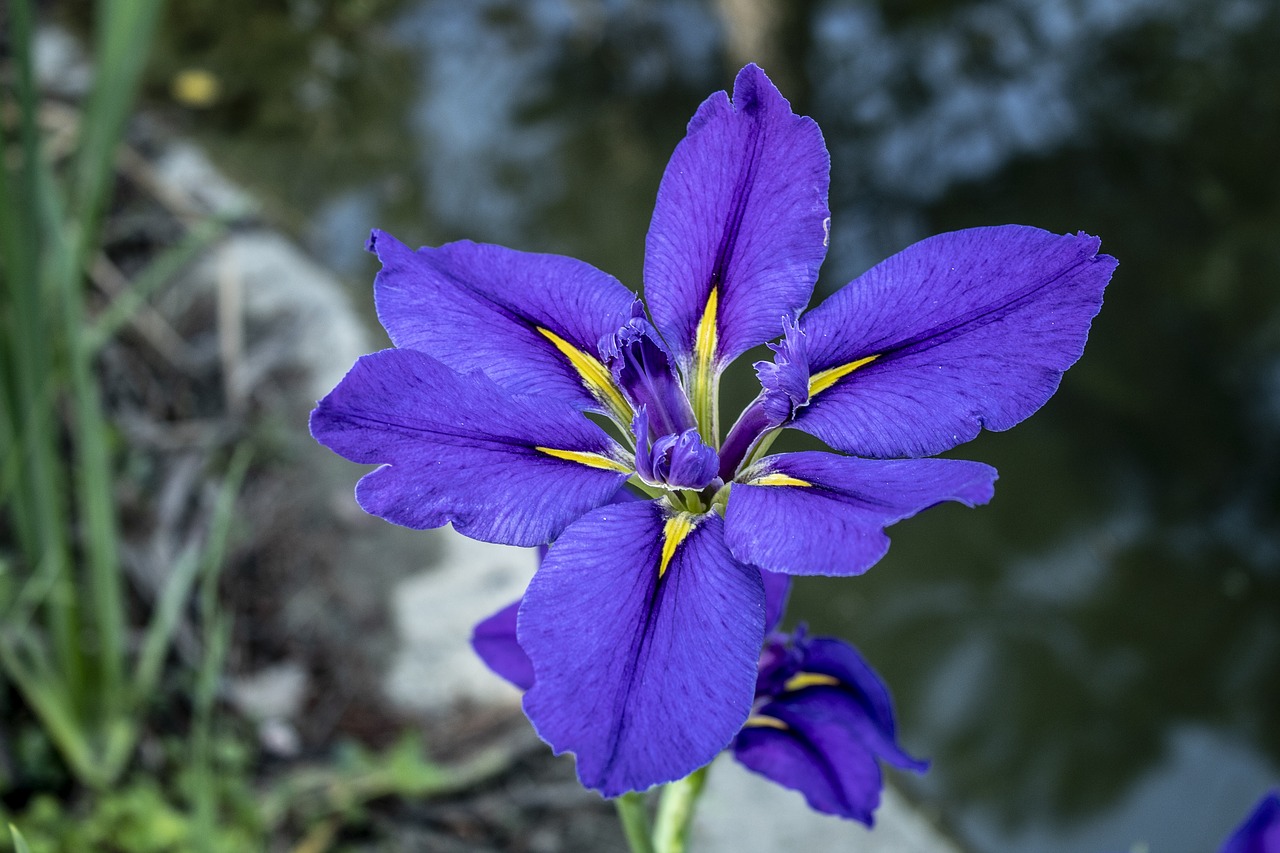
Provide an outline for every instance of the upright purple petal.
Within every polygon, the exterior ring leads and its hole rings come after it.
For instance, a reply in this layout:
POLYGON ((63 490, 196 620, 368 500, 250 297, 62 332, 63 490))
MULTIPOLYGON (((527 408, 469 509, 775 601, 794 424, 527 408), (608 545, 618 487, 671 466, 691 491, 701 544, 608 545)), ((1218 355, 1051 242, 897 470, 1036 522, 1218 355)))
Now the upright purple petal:
POLYGON ((874 460, 845 457, 819 450, 767 456, 749 468, 732 486, 725 515, 726 541, 736 558, 771 571, 805 575, 852 575, 864 572, 884 555, 890 542, 883 528, 942 501, 953 500, 974 507, 991 499, 996 470, 982 463, 942 459, 902 460, 874 460))
POLYGON ((1277 853, 1280 849, 1280 790, 1272 790, 1260 800, 1246 819, 1224 843, 1219 853, 1277 853))
POLYGON ((557 255, 527 253, 493 245, 464 241, 412 251, 386 232, 374 231, 368 243, 383 265, 374 282, 378 316, 396 346, 423 351, 461 373, 480 371, 513 393, 547 394, 590 408, 607 410, 554 338, 598 361, 597 344, 603 336, 613 333, 630 318, 635 296, 613 277, 581 261, 557 255))
POLYGON ((803 318, 814 390, 808 406, 799 411, 794 426, 847 453, 878 458, 930 456, 972 439, 983 428, 1002 431, 1016 424, 1042 406, 1057 388, 1063 372, 1081 356, 1091 321, 1100 309, 1103 291, 1116 265, 1115 258, 1098 254, 1099 240, 1086 234, 1061 236, 1021 225, 971 229, 930 237, 884 261, 836 293, 803 318))
POLYGON ((491 670, 521 690, 528 690, 534 682, 534 671, 531 662, 517 641, 517 616, 521 601, 517 600, 479 623, 474 628, 471 643, 476 653, 491 670))
POLYGON ((383 465, 360 480, 356 497, 365 511, 406 527, 431 528, 451 522, 460 533, 485 541, 527 546, 550 542, 568 523, 612 498, 630 473, 624 453, 605 432, 568 403, 546 397, 510 396, 482 374, 460 375, 420 351, 391 349, 363 357, 311 414, 311 432, 318 441, 351 461, 383 465))
POLYGON ((553 545, 526 593, 518 620, 518 640, 533 662, 536 680, 525 698, 525 710, 540 735, 557 753, 574 752, 581 783, 609 797, 679 779, 712 760, 732 739, 750 712, 765 618, 764 593, 759 571, 735 561, 724 546, 719 516, 669 516, 656 502, 603 506, 569 527, 553 545))
POLYGON ((793 115, 790 106, 757 65, 747 65, 736 77, 732 104, 724 91, 706 99, 690 122, 686 138, 676 148, 661 182, 647 239, 644 276, 646 298, 658 329, 686 365, 695 349, 697 330, 715 290, 713 363, 724 364, 751 347, 779 336, 782 316, 795 316, 807 303, 826 251, 829 216, 827 202, 829 159, 819 128, 810 118, 793 115))

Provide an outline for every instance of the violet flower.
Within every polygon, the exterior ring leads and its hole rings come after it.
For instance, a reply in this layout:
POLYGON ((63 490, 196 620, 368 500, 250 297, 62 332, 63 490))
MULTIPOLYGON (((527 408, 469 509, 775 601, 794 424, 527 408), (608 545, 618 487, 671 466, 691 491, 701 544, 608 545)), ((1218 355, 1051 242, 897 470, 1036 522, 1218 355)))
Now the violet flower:
POLYGON ((917 772, 925 772, 929 763, 912 758, 897 744, 891 700, 884 682, 851 645, 835 638, 807 636, 803 626, 790 636, 774 636, 766 645, 760 659, 756 701, 752 713, 732 745, 734 757, 746 767, 804 795, 812 809, 873 825, 883 783, 879 761, 917 772))
POLYGON ((1260 799, 1246 819, 1223 844, 1219 853, 1280 853, 1280 790, 1273 790, 1260 799))
POLYGON ((311 415, 312 435, 348 460, 381 465, 361 480, 355 496, 365 511, 412 528, 452 525, 474 539, 524 546, 554 543, 518 609, 517 637, 534 673, 523 707, 538 733, 557 753, 574 752, 581 782, 609 797, 683 778, 731 743, 751 713, 767 615, 762 573, 859 575, 886 553, 884 527, 946 499, 976 505, 990 499, 995 470, 974 462, 920 458, 955 447, 985 428, 1007 429, 1042 406, 1079 355, 1116 261, 1098 253, 1098 239, 1016 226, 974 229, 926 239, 868 271, 801 319, 827 248, 829 158, 815 122, 796 115, 760 69, 751 64, 738 73, 732 99, 719 92, 701 104, 662 179, 646 244, 644 275, 648 313, 619 281, 578 260, 462 241, 414 252, 380 231, 368 243, 384 265, 375 282, 376 309, 396 348, 363 357, 311 415), (735 357, 781 335, 774 364, 757 364, 762 392, 721 441, 718 376, 735 357), (766 453, 784 426, 809 432, 840 452, 766 453), (612 503, 624 482, 652 499, 612 503), (586 416, 589 412, 613 421, 618 439, 586 416))

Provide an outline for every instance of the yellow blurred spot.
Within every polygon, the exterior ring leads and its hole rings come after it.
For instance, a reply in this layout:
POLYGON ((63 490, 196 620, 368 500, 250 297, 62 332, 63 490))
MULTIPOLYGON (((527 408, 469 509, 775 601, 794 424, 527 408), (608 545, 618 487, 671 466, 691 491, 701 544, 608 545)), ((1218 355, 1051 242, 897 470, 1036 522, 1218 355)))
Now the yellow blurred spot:
POLYGON ((764 727, 777 729, 786 731, 789 728, 786 723, 773 717, 762 715, 751 715, 744 724, 744 728, 749 727, 764 727))
POLYGON ((876 354, 822 371, 810 377, 809 392, 811 397, 832 386, 839 380, 859 368, 875 360, 880 355, 876 354))
POLYGON ((189 68, 178 72, 173 78, 171 84, 171 93, 175 100, 185 106, 193 108, 206 108, 215 104, 221 93, 221 84, 218 78, 208 70, 197 68, 189 68))
POLYGON ((689 513, 681 512, 667 519, 663 532, 663 544, 659 569, 659 579, 664 575, 678 547, 696 527, 697 521, 696 517, 689 513))
POLYGON ((838 679, 829 675, 802 672, 785 681, 783 688, 786 691, 794 691, 813 686, 834 686, 840 683, 838 679))

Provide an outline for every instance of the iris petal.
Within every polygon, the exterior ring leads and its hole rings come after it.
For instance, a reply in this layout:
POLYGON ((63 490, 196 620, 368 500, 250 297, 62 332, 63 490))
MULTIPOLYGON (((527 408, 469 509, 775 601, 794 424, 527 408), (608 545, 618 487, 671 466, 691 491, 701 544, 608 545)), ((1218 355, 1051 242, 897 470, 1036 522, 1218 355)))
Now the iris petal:
POLYGON ((1218 853, 1274 853, 1280 849, 1280 789, 1270 792, 1260 799, 1245 821, 1240 825, 1224 843, 1218 853))
POLYGON ((704 371, 726 363, 751 347, 779 336, 782 316, 794 316, 807 303, 827 248, 829 160, 818 126, 808 117, 799 117, 759 68, 748 64, 736 78, 732 103, 722 91, 702 103, 672 156, 661 183, 647 240, 644 276, 646 295, 654 321, 688 373, 699 357, 708 361, 704 371), (700 323, 703 327, 702 344, 698 345, 700 323))
POLYGON ((383 265, 375 280, 375 298, 379 318, 397 347, 420 350, 460 372, 481 371, 510 392, 552 395, 588 408, 618 414, 612 379, 597 359, 597 343, 628 320, 636 297, 613 277, 581 261, 562 256, 522 252, 494 245, 463 241, 413 251, 385 232, 374 231, 368 243, 383 265))
POLYGON ((491 670, 521 690, 527 690, 533 685, 534 675, 532 663, 519 645, 517 639, 517 622, 518 610, 521 602, 517 600, 475 626, 471 642, 476 653, 491 670))
POLYGON ((898 745, 889 693, 882 680, 850 644, 831 638, 807 638, 800 629, 793 638, 771 640, 762 658, 761 687, 762 702, 734 743, 735 757, 750 769, 784 786, 801 792, 814 809, 872 825, 882 786, 879 760, 921 773, 929 764, 911 757, 898 745))
POLYGON ((941 459, 905 460, 874 460, 845 457, 817 450, 766 457, 754 465, 732 486, 725 516, 727 544, 737 558, 768 570, 792 574, 852 575, 864 572, 884 555, 890 543, 883 528, 940 502, 951 499, 972 506, 991 499, 996 470, 982 463, 941 459))
POLYGON ((1098 254, 1099 240, 1083 234, 1062 236, 1022 225, 971 229, 930 237, 885 260, 829 298, 802 319, 813 380, 821 383, 792 425, 845 452, 876 458, 915 457, 937 454, 969 440, 982 429, 1006 430, 1036 411, 1055 392, 1064 371, 1081 356, 1091 321, 1100 309, 1103 291, 1116 265, 1115 258, 1098 254))
POLYGON ((755 687, 757 658, 763 639, 766 603, 759 571, 735 561, 723 544, 723 521, 714 514, 700 517, 669 554, 665 572, 659 577, 668 517, 655 501, 600 507, 569 527, 556 542, 527 590, 519 615, 518 639, 535 667, 534 685, 525 698, 525 710, 540 735, 557 752, 574 751, 581 783, 609 797, 679 779, 706 763, 727 746, 748 716, 755 687))
POLYGON ((406 527, 428 528, 450 523, 465 536, 505 544, 530 546, 548 542, 575 518, 611 499, 628 476, 621 448, 571 404, 547 398, 509 395, 482 374, 459 375, 431 357, 412 349, 387 350, 361 358, 337 387, 320 402, 310 418, 313 437, 349 460, 384 465, 359 481, 356 498, 365 511, 406 527))

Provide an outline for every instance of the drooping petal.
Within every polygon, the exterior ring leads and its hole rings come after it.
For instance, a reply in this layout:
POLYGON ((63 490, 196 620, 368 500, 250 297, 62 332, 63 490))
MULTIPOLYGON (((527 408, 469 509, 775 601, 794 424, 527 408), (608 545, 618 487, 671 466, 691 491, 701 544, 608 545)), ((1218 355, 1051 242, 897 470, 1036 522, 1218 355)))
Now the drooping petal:
POLYGON ((613 277, 581 261, 562 256, 522 252, 498 246, 464 241, 413 251, 387 233, 375 230, 368 243, 383 265, 375 280, 375 300, 379 318, 397 347, 423 351, 462 374, 480 370, 509 392, 550 395, 607 413, 618 409, 617 388, 598 358, 597 345, 601 338, 615 331, 630 318, 636 297, 613 277))
POLYGON ((1280 790, 1274 790, 1261 798, 1247 818, 1223 844, 1220 853, 1273 853, 1280 850, 1280 790))
POLYGON ((1098 254, 1099 240, 1083 234, 1062 236, 1022 225, 971 229, 930 237, 884 261, 827 299, 803 319, 812 377, 810 405, 800 410, 793 425, 850 454, 881 458, 934 455, 973 438, 983 428, 1002 431, 1016 424, 1042 406, 1057 388, 1063 372, 1081 356, 1091 321, 1100 309, 1103 291, 1116 265, 1115 258, 1098 254))
POLYGON ((996 470, 981 463, 947 459, 891 460, 858 459, 817 450, 766 457, 753 465, 732 486, 725 515, 726 541, 736 558, 771 571, 805 575, 854 575, 864 572, 884 555, 890 543, 883 528, 943 501, 952 500, 972 506, 987 502, 992 496, 996 470))
POLYGON ((801 627, 792 638, 771 640, 763 652, 757 709, 734 743, 735 756, 747 767, 786 787, 801 791, 814 809, 871 824, 883 781, 878 763, 881 759, 904 769, 923 772, 929 764, 911 757, 897 744, 891 703, 886 685, 851 645, 832 638, 808 638, 801 627))
POLYGON ((646 243, 645 294, 656 325, 687 371, 698 347, 700 323, 711 314, 700 356, 713 367, 781 334, 781 317, 794 316, 807 303, 826 251, 829 216, 827 201, 830 162, 819 128, 810 118, 793 115, 790 106, 757 65, 747 65, 736 77, 732 102, 722 91, 704 101, 691 121, 686 138, 676 147, 661 182, 646 243))
POLYGON ((517 615, 521 602, 517 600, 476 625, 471 640, 472 646, 477 654, 491 670, 521 690, 528 690, 534 682, 534 672, 531 662, 517 641, 517 615))
POLYGON ((392 349, 362 357, 342 381, 312 412, 311 429, 315 439, 351 461, 383 465, 362 479, 357 488, 357 501, 368 512, 409 528, 430 528, 450 522, 465 536, 505 544, 531 546, 548 542, 573 520, 612 498, 631 471, 621 448, 570 404, 549 397, 510 396, 482 374, 460 375, 415 349, 392 349))
POLYGON ((862 744, 855 727, 846 724, 842 717, 858 711, 852 704, 837 697, 834 702, 820 701, 765 706, 763 719, 776 720, 778 726, 755 723, 744 728, 735 741, 734 756, 746 767, 789 789, 801 791, 812 809, 872 824, 874 810, 878 807, 882 785, 882 775, 874 755, 862 744))
POLYGON ((533 662, 536 681, 525 697, 525 710, 539 734, 558 753, 575 752, 581 783, 609 797, 678 779, 707 763, 732 740, 750 712, 765 618, 764 593, 759 571, 734 560, 722 542, 723 524, 718 516, 669 515, 655 501, 601 507, 570 526, 553 545, 526 593, 518 620, 518 640, 533 662))
POLYGON ((883 680, 854 647, 844 641, 828 637, 815 637, 805 642, 800 665, 803 673, 826 675, 838 682, 842 690, 859 705, 869 724, 863 734, 866 742, 880 758, 898 767, 923 772, 928 766, 928 762, 913 758, 903 750, 896 740, 896 726, 890 693, 883 680))

